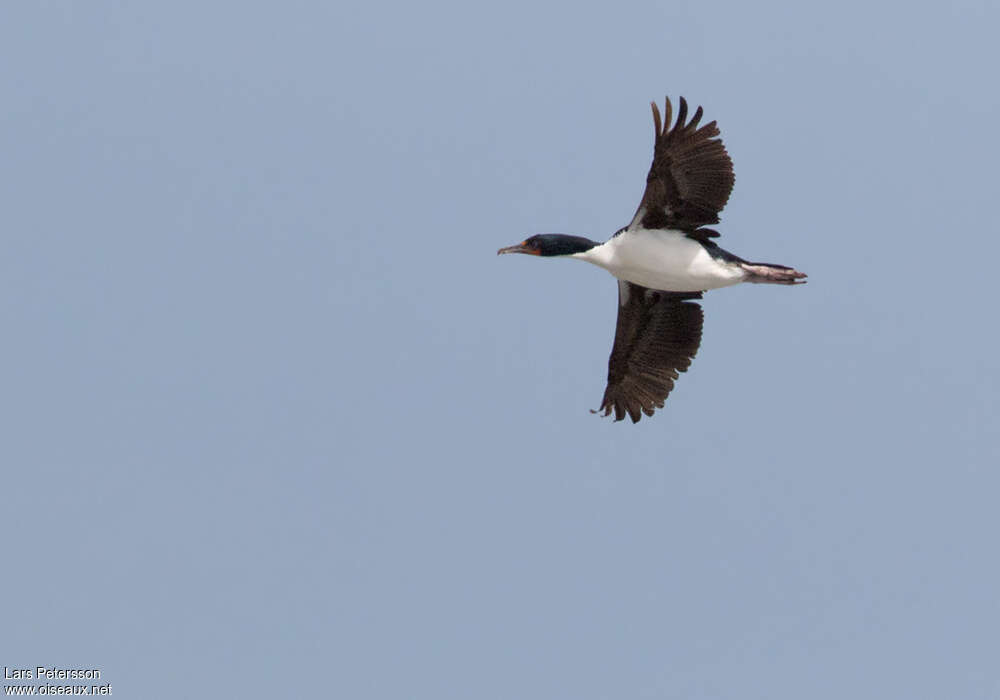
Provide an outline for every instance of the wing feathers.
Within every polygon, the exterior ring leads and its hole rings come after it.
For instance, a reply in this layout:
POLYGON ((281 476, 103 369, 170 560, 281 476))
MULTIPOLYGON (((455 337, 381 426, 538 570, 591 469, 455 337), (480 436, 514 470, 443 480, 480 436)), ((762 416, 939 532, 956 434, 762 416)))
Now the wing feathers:
POLYGON ((687 122, 688 106, 684 97, 680 98, 676 121, 672 120, 673 110, 669 98, 665 102, 665 121, 661 121, 659 107, 652 102, 655 137, 653 162, 647 177, 647 186, 639 207, 630 227, 638 225, 648 229, 669 228, 692 232, 704 225, 719 223, 718 214, 727 202, 734 183, 732 162, 719 136, 719 130, 714 120, 698 128, 704 112, 701 106, 696 109, 691 120, 687 122))
POLYGON ((656 408, 662 408, 679 374, 689 368, 700 344, 703 322, 703 313, 700 305, 691 300, 700 298, 702 293, 675 293, 652 290, 629 282, 619 281, 620 302, 614 345, 609 359, 608 382, 600 409, 606 417, 613 412, 617 422, 627 415, 635 423, 644 415, 651 416, 656 408))

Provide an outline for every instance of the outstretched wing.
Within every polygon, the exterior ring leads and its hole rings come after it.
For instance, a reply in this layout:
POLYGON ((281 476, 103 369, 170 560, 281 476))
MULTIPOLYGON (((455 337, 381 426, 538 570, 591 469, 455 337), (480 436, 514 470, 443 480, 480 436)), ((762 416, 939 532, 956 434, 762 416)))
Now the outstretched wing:
MULTIPOLYGON (((690 122, 686 123, 688 105, 682 96, 676 122, 671 129, 672 106, 668 97, 665 103, 666 122, 662 122, 657 103, 652 103, 655 132, 654 156, 643 197, 629 228, 663 229, 667 228, 692 232, 702 226, 719 223, 718 214, 728 201, 734 182, 732 162, 719 136, 719 131, 715 120, 698 128, 704 110, 699 106, 690 122)), ((703 237, 717 236, 717 232, 707 230, 699 232, 703 237)))
POLYGON ((643 413, 651 417, 656 408, 662 408, 680 373, 688 369, 700 345, 703 323, 703 312, 700 304, 690 300, 702 298, 700 292, 687 293, 656 291, 625 281, 619 281, 619 307, 614 344, 609 361, 608 382, 600 409, 606 417, 614 412, 616 422, 627 415, 637 423, 643 413))

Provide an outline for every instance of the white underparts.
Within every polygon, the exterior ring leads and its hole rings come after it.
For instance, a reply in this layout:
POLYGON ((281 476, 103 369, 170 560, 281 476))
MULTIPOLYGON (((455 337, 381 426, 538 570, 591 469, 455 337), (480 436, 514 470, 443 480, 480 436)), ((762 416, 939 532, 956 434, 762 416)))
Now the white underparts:
POLYGON ((714 257, 698 242, 677 231, 636 229, 626 231, 591 249, 569 256, 594 264, 607 270, 615 277, 649 288, 667 291, 694 292, 730 286, 747 280, 747 273, 739 264, 714 257))

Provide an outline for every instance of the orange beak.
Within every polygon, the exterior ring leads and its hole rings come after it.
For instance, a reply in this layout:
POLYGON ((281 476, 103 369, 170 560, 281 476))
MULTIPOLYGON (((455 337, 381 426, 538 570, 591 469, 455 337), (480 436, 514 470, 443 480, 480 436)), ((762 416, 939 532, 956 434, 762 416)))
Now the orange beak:
POLYGON ((535 255, 539 255, 538 251, 527 247, 527 242, 523 241, 522 243, 512 246, 505 247, 498 250, 498 255, 516 253, 535 255))

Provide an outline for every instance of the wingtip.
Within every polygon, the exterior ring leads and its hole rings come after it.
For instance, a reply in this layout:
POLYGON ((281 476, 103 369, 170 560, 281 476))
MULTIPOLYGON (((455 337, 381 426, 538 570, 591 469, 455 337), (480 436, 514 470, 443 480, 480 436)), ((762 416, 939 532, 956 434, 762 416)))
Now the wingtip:
POLYGON ((683 128, 686 120, 688 109, 687 103, 684 97, 680 97, 675 128, 679 129, 683 128))
POLYGON ((686 128, 692 131, 696 130, 699 123, 703 116, 703 108, 699 105, 696 110, 691 120, 686 128))
MULTIPOLYGON (((669 96, 665 96, 664 101, 665 107, 662 116, 657 103, 653 101, 650 103, 654 119, 654 124, 657 136, 669 131, 687 129, 695 131, 704 115, 703 107, 699 105, 695 110, 690 122, 686 123, 689 110, 688 102, 682 95, 678 99, 677 119, 673 119, 673 105, 669 96)), ((706 129, 715 126, 715 121, 706 125, 706 129)))
POLYGON ((653 409, 642 409, 635 413, 632 408, 627 406, 623 407, 616 404, 611 405, 604 405, 597 409, 589 409, 589 412, 602 418, 612 417, 612 422, 622 422, 627 416, 633 424, 639 422, 643 414, 649 416, 653 416, 653 409))

